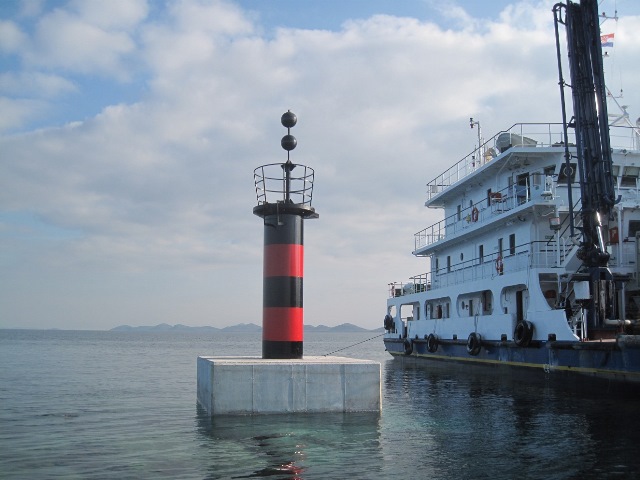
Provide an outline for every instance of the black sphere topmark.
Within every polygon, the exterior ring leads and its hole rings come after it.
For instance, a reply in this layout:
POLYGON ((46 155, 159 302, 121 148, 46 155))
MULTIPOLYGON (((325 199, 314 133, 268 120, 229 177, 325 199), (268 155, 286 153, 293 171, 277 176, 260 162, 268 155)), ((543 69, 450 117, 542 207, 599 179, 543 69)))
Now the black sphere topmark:
POLYGON ((296 125, 297 121, 297 117, 294 113, 289 110, 283 114, 281 118, 281 122, 283 126, 289 129, 296 125))

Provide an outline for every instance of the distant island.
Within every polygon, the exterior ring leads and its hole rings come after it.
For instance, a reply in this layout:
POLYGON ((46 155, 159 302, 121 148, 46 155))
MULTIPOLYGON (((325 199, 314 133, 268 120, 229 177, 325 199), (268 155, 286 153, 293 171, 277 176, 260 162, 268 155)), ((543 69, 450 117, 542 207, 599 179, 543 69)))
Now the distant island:
MULTIPOLYGON (((252 323, 243 323, 231 326, 220 328, 209 326, 196 326, 194 327, 181 324, 171 325, 163 323, 153 326, 137 326, 121 325, 113 328, 109 331, 126 332, 178 332, 201 333, 262 333, 262 327, 252 323)), ((305 333, 322 332, 345 333, 372 332, 382 332, 384 328, 372 329, 366 329, 350 323, 344 323, 337 326, 331 327, 323 325, 316 326, 308 325, 303 326, 305 333)))

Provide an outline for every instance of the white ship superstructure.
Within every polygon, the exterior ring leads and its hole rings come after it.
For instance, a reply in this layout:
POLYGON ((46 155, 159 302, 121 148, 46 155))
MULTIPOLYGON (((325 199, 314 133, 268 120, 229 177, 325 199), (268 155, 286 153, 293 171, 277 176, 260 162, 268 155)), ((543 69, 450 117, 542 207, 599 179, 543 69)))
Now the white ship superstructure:
MULTIPOLYGON (((572 2, 555 6, 556 26, 566 22, 575 116, 567 122, 563 97, 563 124, 531 123, 517 124, 491 138, 427 184, 426 207, 442 209, 443 219, 415 233, 413 254, 423 260, 424 270, 404 282, 390 282, 385 321, 385 346, 391 354, 404 357, 502 365, 579 373, 629 382, 640 382, 640 124, 630 122, 625 108, 608 120, 595 0, 582 0, 580 7, 572 2)), ((561 88, 565 85, 560 68, 561 88)), ((471 127, 480 125, 470 118, 471 127)))
MULTIPOLYGON (((580 191, 576 181, 577 165, 572 162, 569 169, 565 166, 561 124, 519 124, 498 135, 427 184, 426 207, 443 209, 445 218, 415 234, 413 255, 427 258, 424 273, 417 274, 405 283, 390 283, 389 315, 400 320, 395 330, 408 338, 420 339, 432 333, 443 338, 466 340, 470 332, 477 332, 486 340, 511 339, 517 323, 524 320, 535 322, 532 340, 547 340, 550 335, 557 340, 587 340, 588 331, 581 313, 581 284, 571 279, 582 263, 577 257, 579 238, 571 237, 569 226, 570 207, 567 175, 572 179, 574 205, 573 214, 579 227, 580 191)), ((638 315, 634 297, 640 295, 637 282, 640 228, 640 151, 637 147, 639 130, 629 127, 612 127, 622 145, 613 148, 613 155, 616 190, 622 200, 614 206, 614 217, 605 227, 611 271, 632 278, 616 299, 619 318, 611 319, 611 327, 599 333, 600 338, 611 337, 621 324, 632 325, 638 315)))

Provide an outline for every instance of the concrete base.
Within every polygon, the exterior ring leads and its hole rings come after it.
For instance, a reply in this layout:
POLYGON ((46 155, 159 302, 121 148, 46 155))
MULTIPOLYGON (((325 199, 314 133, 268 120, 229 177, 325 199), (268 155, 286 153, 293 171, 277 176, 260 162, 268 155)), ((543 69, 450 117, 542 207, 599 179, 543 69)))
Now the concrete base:
POLYGON ((381 384, 380 363, 372 361, 340 357, 306 357, 302 359, 273 360, 256 357, 197 357, 197 400, 211 415, 230 414, 261 414, 307 412, 336 412, 381 411, 381 384))

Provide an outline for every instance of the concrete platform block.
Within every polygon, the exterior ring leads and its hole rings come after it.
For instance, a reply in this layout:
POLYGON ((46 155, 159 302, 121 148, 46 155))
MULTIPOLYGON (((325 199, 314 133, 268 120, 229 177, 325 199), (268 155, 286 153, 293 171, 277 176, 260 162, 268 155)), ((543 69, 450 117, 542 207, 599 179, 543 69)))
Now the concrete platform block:
POLYGON ((197 400, 211 415, 232 414, 262 414, 308 412, 336 412, 381 411, 381 394, 380 363, 372 361, 341 357, 306 357, 302 359, 263 359, 259 357, 201 357, 197 361, 197 400))

